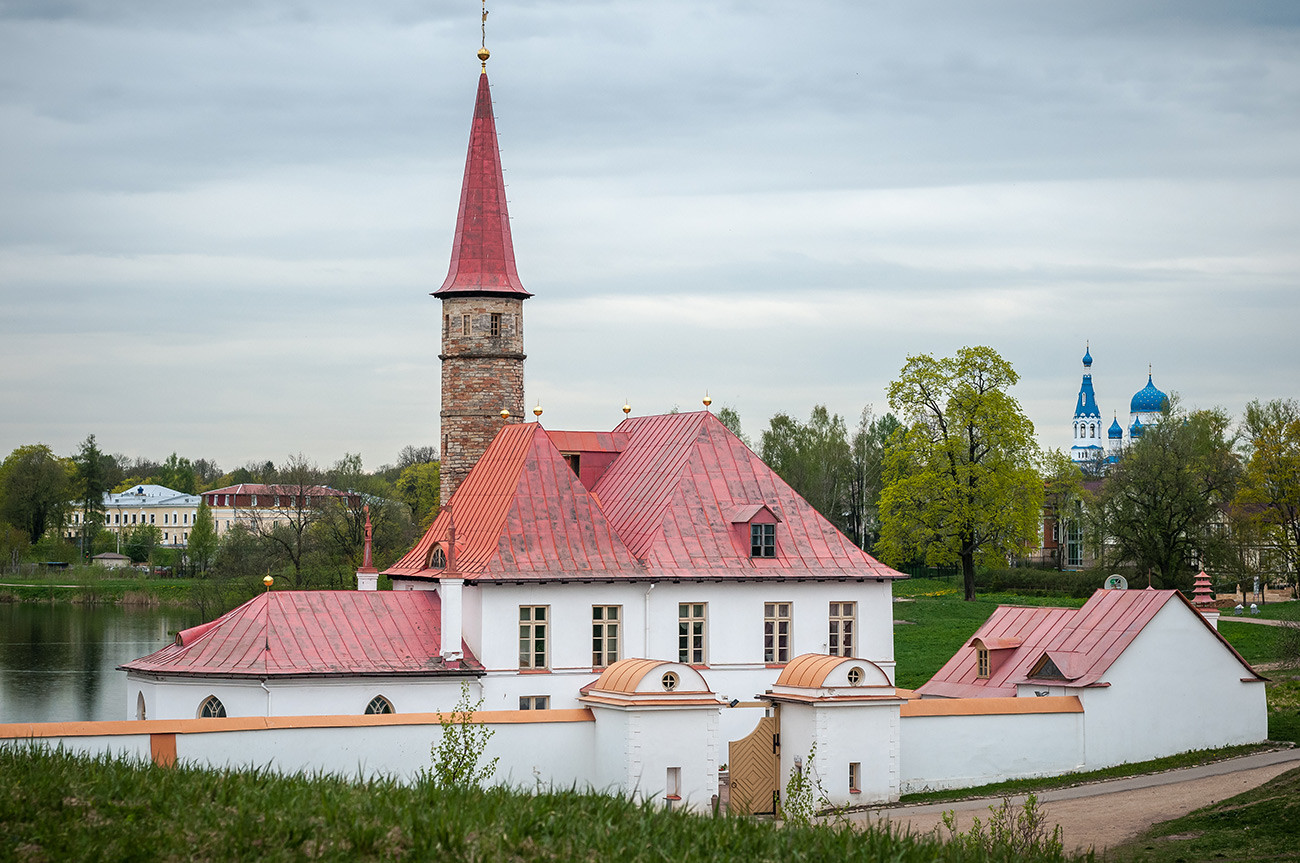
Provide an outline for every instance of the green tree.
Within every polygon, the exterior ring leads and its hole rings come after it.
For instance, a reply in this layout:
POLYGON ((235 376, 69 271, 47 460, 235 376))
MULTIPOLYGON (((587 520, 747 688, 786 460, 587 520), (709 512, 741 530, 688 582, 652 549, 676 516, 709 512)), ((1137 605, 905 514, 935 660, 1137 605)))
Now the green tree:
POLYGON ((17 447, 0 465, 0 521, 6 522, 24 531, 30 543, 38 541, 50 527, 61 528, 70 489, 69 464, 53 454, 49 447, 41 443, 17 447))
POLYGON ((838 414, 831 414, 823 404, 813 407, 808 424, 802 423, 783 412, 773 416, 761 437, 760 448, 762 460, 822 515, 843 531, 847 528, 846 506, 850 480, 850 453, 845 422, 838 414))
POLYGON ((847 532, 857 545, 867 551, 872 550, 880 535, 879 502, 883 478, 884 458, 889 439, 902 426, 895 415, 889 412, 879 418, 875 418, 869 405, 862 410, 858 426, 850 443, 849 463, 850 473, 846 494, 847 532))
POLYGON ((440 713, 441 735, 438 742, 431 747, 432 769, 426 774, 436 788, 478 788, 491 779, 496 770, 498 758, 494 757, 488 761, 483 760, 489 743, 495 732, 482 723, 475 721, 475 715, 483 706, 483 697, 471 702, 469 682, 461 680, 460 699, 452 711, 440 713))
POLYGON ((906 428, 892 437, 886 456, 884 485, 880 499, 881 537, 876 547, 883 559, 897 566, 922 557, 929 565, 961 564, 966 601, 975 599, 975 564, 1004 563, 1036 538, 1043 497, 1033 425, 1008 391, 1019 379, 1012 366, 990 347, 963 347, 954 358, 937 359, 929 355, 910 356, 889 389, 890 406, 902 416, 906 428))
POLYGON ((80 544, 83 560, 89 559, 93 551, 93 541, 105 520, 104 497, 110 487, 113 459, 99 450, 94 435, 90 434, 81 444, 77 454, 72 458, 74 466, 73 484, 77 507, 81 514, 81 535, 80 544))
POLYGON ((188 458, 179 457, 174 451, 163 463, 153 477, 157 484, 188 494, 196 494, 198 485, 197 476, 193 465, 188 458))
POLYGON ((313 526, 322 518, 325 511, 323 497, 320 493, 323 476, 317 465, 299 452, 289 457, 282 467, 264 470, 264 474, 273 473, 278 479, 274 486, 274 494, 282 498, 288 497, 289 505, 278 508, 254 507, 240 513, 256 536, 291 568, 290 582, 295 589, 305 587, 304 564, 313 547, 313 526))
POLYGON ((1150 572, 1156 587, 1190 589, 1192 580, 1192 562, 1195 557, 1211 562, 1221 562, 1231 554, 1223 528, 1224 508, 1234 497, 1242 468, 1229 433, 1229 418, 1219 410, 1206 410, 1184 413, 1171 400, 1159 421, 1146 426, 1142 436, 1125 450, 1098 493, 1094 514, 1119 560, 1133 564, 1140 572, 1150 572))
POLYGON ((205 498, 200 497, 200 501, 189 536, 187 544, 187 554, 192 565, 198 574, 205 574, 216 553, 218 541, 214 520, 205 498))
POLYGON ((139 524, 131 530, 123 546, 123 552, 129 556, 134 563, 143 563, 152 561, 155 552, 162 540, 162 533, 160 528, 154 525, 146 524, 139 524))
POLYGON ((1058 528, 1058 541, 1053 551, 1053 562, 1057 569, 1064 569, 1067 562, 1065 555, 1068 538, 1072 531, 1081 531, 1085 528, 1082 508, 1084 501, 1083 471, 1070 457, 1059 449, 1053 449, 1045 455, 1043 479, 1045 494, 1045 514, 1054 521, 1058 528))
POLYGON ((1277 555, 1288 580, 1300 595, 1300 404, 1293 400, 1276 400, 1265 403, 1255 400, 1247 404, 1242 429, 1247 457, 1244 476, 1237 498, 1237 509, 1252 522, 1264 545, 1277 555))
POLYGON ((395 489, 398 498, 409 507, 412 519, 423 529, 428 527, 436 516, 440 506, 440 462, 432 462, 411 464, 403 469, 396 480, 395 489))

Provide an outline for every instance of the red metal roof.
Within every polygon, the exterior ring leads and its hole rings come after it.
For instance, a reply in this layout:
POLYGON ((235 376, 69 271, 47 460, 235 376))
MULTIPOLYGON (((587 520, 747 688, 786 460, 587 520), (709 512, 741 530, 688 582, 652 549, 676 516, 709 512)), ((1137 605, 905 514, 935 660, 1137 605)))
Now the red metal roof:
POLYGON ((516 269, 504 184, 487 73, 483 71, 480 75, 449 270, 444 283, 433 295, 440 296, 457 293, 507 295, 526 298, 532 296, 523 286, 516 269))
POLYGON ((1177 590, 1098 590, 1083 607, 1076 609, 1037 607, 999 606, 974 635, 929 681, 916 690, 922 695, 953 697, 984 697, 1015 696, 1017 685, 1036 681, 1028 676, 1045 654, 1055 664, 1065 679, 1038 679, 1045 684, 1079 687, 1102 685, 1102 676, 1142 630, 1168 602, 1181 603, 1239 660, 1252 679, 1259 676, 1231 646, 1177 590), (990 677, 982 679, 977 676, 977 655, 972 646, 977 639, 991 649, 1019 640, 1019 647, 1007 649, 1005 658, 991 657, 990 677))
POLYGON ((464 660, 445 664, 441 657, 440 604, 436 594, 424 591, 268 591, 213 621, 180 632, 174 644, 120 666, 124 670, 148 673, 237 677, 460 674, 481 667, 463 643, 464 660))
POLYGON ((240 484, 201 492, 205 496, 217 494, 236 495, 293 495, 304 494, 325 497, 331 496, 336 497, 356 496, 355 492, 349 492, 318 485, 309 486, 292 484, 288 485, 251 483, 240 484))
MULTIPOLYGON (((449 502, 457 529, 457 568, 465 578, 534 579, 691 577, 849 577, 898 578, 902 575, 857 548, 788 486, 709 412, 625 419, 607 442, 623 447, 590 492, 574 475, 554 442, 591 444, 572 431, 553 435, 534 423, 505 425, 449 502), (775 558, 751 559, 748 532, 731 522, 736 512, 766 507, 777 516, 775 558)), ((391 576, 438 578, 444 571, 427 568, 435 544, 447 543, 450 516, 443 511, 412 551, 386 572, 391 576)))

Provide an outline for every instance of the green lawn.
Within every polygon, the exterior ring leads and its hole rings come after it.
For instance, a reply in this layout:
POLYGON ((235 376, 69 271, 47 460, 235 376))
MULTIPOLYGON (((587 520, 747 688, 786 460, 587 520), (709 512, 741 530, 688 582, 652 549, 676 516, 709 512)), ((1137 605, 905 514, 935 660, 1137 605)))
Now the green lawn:
MULTIPOLYGON (((903 836, 876 829, 786 826, 745 818, 698 816, 635 803, 620 797, 568 790, 534 793, 495 788, 484 791, 398 785, 389 781, 358 782, 330 777, 280 777, 261 771, 238 772, 159 767, 52 753, 31 754, 0 746, 0 860, 255 860, 576 861, 893 861, 905 863, 1006 861, 1011 856, 942 843, 932 836, 903 836)), ((1044 852, 1016 856, 1029 863, 1067 860, 1065 854, 1044 852)))
POLYGON ((1300 861, 1300 767, 1260 787, 1177 819, 1158 824, 1141 837, 1107 853, 1106 859, 1118 863, 1197 863, 1201 861, 1300 861))

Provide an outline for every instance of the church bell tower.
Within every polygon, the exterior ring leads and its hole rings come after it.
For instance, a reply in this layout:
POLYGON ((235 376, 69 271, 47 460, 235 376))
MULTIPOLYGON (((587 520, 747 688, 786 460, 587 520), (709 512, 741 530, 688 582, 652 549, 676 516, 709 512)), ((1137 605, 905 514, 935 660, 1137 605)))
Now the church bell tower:
POLYGON ((521 421, 524 411, 523 301, 533 295, 524 289, 516 269, 486 63, 489 53, 484 46, 477 54, 482 62, 448 276, 434 295, 442 301, 441 344, 441 502, 445 505, 504 423, 521 421))

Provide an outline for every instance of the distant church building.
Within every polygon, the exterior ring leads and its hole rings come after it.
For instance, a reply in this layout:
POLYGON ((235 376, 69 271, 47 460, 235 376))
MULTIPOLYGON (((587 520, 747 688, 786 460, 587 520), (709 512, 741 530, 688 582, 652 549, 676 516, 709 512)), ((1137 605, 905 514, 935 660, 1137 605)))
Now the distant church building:
POLYGON ((1115 415, 1103 438, 1101 414, 1096 400, 1091 371, 1093 359, 1087 346, 1082 361, 1084 369, 1073 418, 1073 442, 1070 452, 1073 461, 1086 469, 1099 470, 1103 464, 1116 462, 1125 444, 1132 444, 1141 437, 1146 427, 1157 422, 1168 399, 1167 395, 1155 386, 1149 369, 1147 385, 1132 396, 1127 434, 1115 415))

